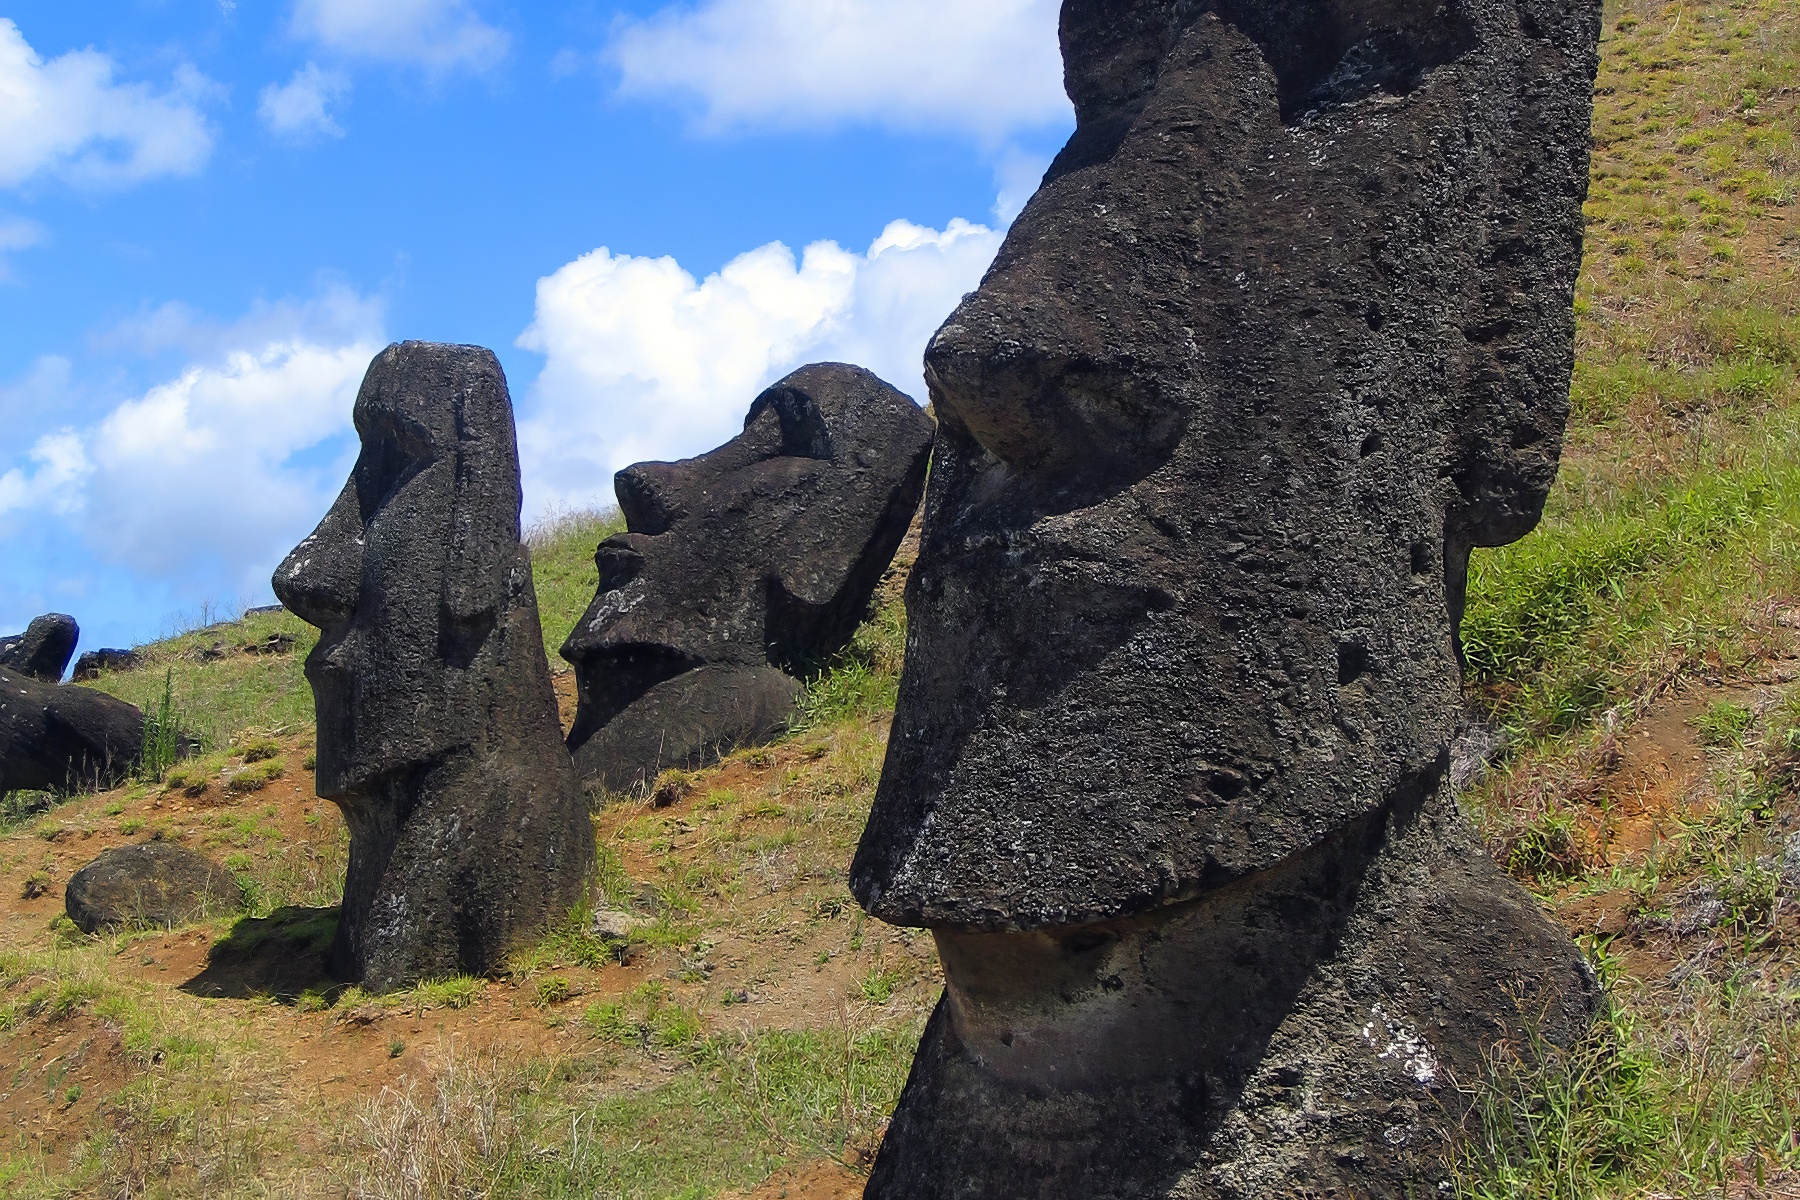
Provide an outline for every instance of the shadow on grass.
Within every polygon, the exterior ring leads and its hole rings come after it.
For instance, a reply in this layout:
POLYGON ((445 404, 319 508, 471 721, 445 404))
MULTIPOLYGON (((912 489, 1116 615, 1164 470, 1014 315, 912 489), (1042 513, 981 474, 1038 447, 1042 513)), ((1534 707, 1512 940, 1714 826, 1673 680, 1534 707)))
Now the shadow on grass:
POLYGON ((327 970, 328 955, 338 924, 339 909, 290 906, 277 909, 265 918, 242 917, 225 937, 211 947, 207 968, 179 988, 188 994, 209 998, 236 998, 267 997, 292 1004, 308 993, 329 995, 344 986, 331 978, 327 970))

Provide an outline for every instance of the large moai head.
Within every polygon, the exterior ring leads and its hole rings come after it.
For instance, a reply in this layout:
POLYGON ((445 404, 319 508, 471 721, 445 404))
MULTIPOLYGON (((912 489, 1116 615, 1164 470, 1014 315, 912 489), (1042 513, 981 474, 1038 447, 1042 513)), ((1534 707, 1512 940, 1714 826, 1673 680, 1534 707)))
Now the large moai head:
POLYGON ((615 486, 627 530, 599 545, 597 596, 561 650, 578 671, 580 704, 568 742, 584 777, 614 789, 643 785, 665 767, 697 766, 729 746, 763 740, 789 720, 800 685, 796 675, 842 646, 859 623, 918 506, 931 446, 932 422, 915 403, 864 369, 840 364, 816 364, 788 375, 754 399, 740 435, 707 454, 681 462, 640 462, 618 473, 615 486))
POLYGON ((322 631, 306 664, 318 716, 317 791, 342 809, 352 837, 343 908, 332 969, 374 988, 398 987, 427 977, 489 971, 515 943, 581 900, 595 852, 583 794, 563 745, 542 641, 528 553, 519 538, 520 486, 512 409, 500 365, 487 349, 410 342, 391 346, 373 360, 353 413, 363 449, 343 491, 324 519, 275 572, 274 587, 283 604, 322 631))
POLYGON ((1558 1034, 1580 1026, 1593 996, 1577 953, 1475 849, 1446 792, 1447 754, 1461 717, 1456 635, 1469 550, 1517 539, 1534 526, 1554 476, 1566 416, 1600 4, 1557 0, 1066 0, 1061 35, 1078 126, 982 283, 935 336, 926 363, 939 428, 920 559, 908 591, 909 647, 886 765, 851 887, 873 915, 936 932, 949 984, 871 1185, 870 1195, 1159 1195, 1279 1195, 1302 1185, 1399 1195, 1409 1150, 1354 1136, 1364 1167, 1341 1167, 1303 1119, 1246 1150, 1254 1082, 1283 1064, 1322 1112, 1425 1100, 1370 1030, 1427 1028, 1431 987, 1458 1013, 1429 1038, 1438 1060, 1473 1073, 1513 985, 1544 1003, 1558 1034))

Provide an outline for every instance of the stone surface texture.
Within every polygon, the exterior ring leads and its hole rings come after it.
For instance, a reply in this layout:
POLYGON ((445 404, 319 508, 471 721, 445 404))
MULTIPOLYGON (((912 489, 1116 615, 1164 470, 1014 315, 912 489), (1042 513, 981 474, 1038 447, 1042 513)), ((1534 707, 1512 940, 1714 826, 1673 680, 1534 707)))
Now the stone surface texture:
POLYGON ((174 927, 210 917, 236 913, 244 901, 241 887, 231 873, 196 851, 177 845, 150 842, 108 850, 72 876, 64 893, 67 916, 84 932, 91 934, 110 930, 146 927, 174 927))
POLYGON ((50 613, 34 619, 23 634, 0 638, 0 667, 52 683, 61 682, 79 640, 79 627, 74 618, 65 614, 50 613))
POLYGON ((407 342, 386 348, 369 368, 354 409, 363 449, 345 489, 322 522, 277 570, 273 586, 285 606, 322 631, 305 667, 318 710, 317 791, 342 809, 351 837, 344 903, 330 964, 339 977, 385 991, 429 978, 492 971, 510 950, 580 904, 591 872, 595 847, 584 794, 564 746, 542 642, 529 556, 520 539, 520 482, 512 407, 499 363, 485 348, 407 342))
POLYGON ((1578 1036, 1597 1004, 1597 984, 1578 951, 1483 854, 1450 795, 1450 750, 1462 721, 1457 634, 1469 553, 1530 531, 1554 478, 1567 411, 1600 4, 1587 0, 1269 0, 1066 0, 1061 35, 1078 129, 1013 227, 988 277, 939 331, 926 356, 938 430, 920 559, 908 588, 909 647, 885 769, 851 881, 870 913, 936 934, 948 983, 868 1187, 870 1197, 1396 1196, 1436 1193, 1457 1096, 1447 1080, 1477 1076, 1489 1045, 1533 1026, 1555 1041, 1578 1036))
POLYGON ((133 650, 118 648, 102 648, 97 650, 85 652, 77 659, 71 678, 75 681, 97 679, 106 671, 120 672, 140 669, 144 664, 143 657, 133 650))
POLYGON ((600 574, 597 597, 561 650, 579 674, 579 709, 568 742, 584 777, 614 791, 646 785, 665 767, 697 767, 728 747, 764 740, 788 723, 799 691, 798 672, 840 649, 854 631, 917 509, 931 446, 932 422, 911 400, 860 367, 819 363, 794 372, 755 399, 741 435, 706 455, 675 463, 643 462, 618 473, 615 487, 628 532, 604 540, 595 554, 600 574))
POLYGON ((144 719, 141 711, 131 704, 90 688, 50 683, 0 668, 0 794, 13 790, 77 790, 112 786, 124 778, 138 759, 143 749, 144 719))

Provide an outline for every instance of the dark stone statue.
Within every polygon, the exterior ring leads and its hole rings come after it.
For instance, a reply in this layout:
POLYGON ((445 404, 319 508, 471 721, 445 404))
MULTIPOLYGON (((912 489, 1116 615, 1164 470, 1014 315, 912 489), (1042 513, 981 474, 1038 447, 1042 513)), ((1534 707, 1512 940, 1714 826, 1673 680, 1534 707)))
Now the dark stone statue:
POLYGON ((1567 413, 1600 4, 1595 0, 1066 0, 1061 33, 1078 126, 981 285, 942 327, 926 355, 939 429, 920 556, 908 589, 909 645, 885 772, 851 875, 854 894, 878 918, 933 930, 948 980, 867 1189, 879 1199, 1437 1195, 1460 1098, 1449 1081, 1478 1077, 1493 1043, 1568 1042, 1588 1026, 1599 993, 1579 951, 1483 853, 1448 788, 1450 749, 1461 719, 1457 632, 1470 550, 1510 542, 1533 528, 1554 477, 1567 413))
POLYGON ((120 672, 136 670, 144 666, 143 657, 133 650, 117 648, 103 648, 85 652, 77 659, 71 678, 75 681, 98 679, 106 672, 120 672))
POLYGON ((143 751, 144 716, 136 706, 90 688, 50 683, 0 667, 0 796, 9 791, 65 791, 99 789, 114 786, 128 775, 143 751))
POLYGON ((79 627, 74 618, 65 614, 51 613, 34 619, 23 634, 0 638, 0 668, 52 683, 61 682, 79 640, 79 627))
POLYGON ((857 366, 822 364, 801 368, 755 399, 741 435, 706 455, 675 463, 640 463, 619 472, 614 486, 629 532, 606 539, 597 550, 599 593, 561 652, 577 668, 580 707, 568 742, 583 776, 613 790, 644 785, 665 767, 701 765, 728 747, 765 740, 788 723, 799 691, 798 672, 839 649, 856 629, 918 506, 931 446, 932 421, 908 398, 857 366))
POLYGON ((318 709, 317 791, 342 809, 351 838, 342 914, 330 961, 337 976, 380 991, 457 973, 483 974, 499 966, 507 952, 582 901, 594 858, 593 834, 580 784, 564 747, 542 641, 529 556, 520 539, 520 482, 512 409, 500 365, 487 349, 410 342, 386 348, 371 365, 354 406, 363 450, 341 495, 321 523, 276 571, 273 588, 287 608, 322 630, 305 666, 318 709))

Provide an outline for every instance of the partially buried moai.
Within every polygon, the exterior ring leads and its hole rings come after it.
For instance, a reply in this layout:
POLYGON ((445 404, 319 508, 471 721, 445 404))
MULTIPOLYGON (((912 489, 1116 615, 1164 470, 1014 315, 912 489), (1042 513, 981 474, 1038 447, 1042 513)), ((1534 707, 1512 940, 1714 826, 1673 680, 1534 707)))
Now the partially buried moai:
POLYGON ((1556 470, 1567 407, 1599 12, 1598 0, 1067 0, 1061 33, 1078 126, 982 283, 939 331, 926 357, 939 428, 920 559, 908 589, 909 647, 886 765, 851 880, 871 914, 934 931, 947 981, 867 1188, 873 1198, 1395 1197, 1438 1194, 1464 1100, 1451 1081, 1478 1079, 1495 1044, 1569 1043, 1592 1019, 1599 988, 1578 950, 1484 854, 1449 793, 1447 762, 1462 712, 1456 635, 1470 550, 1516 540, 1535 525, 1556 470))
POLYGON ((286 606, 322 631, 306 665, 318 717, 317 791, 342 809, 350 834, 349 865, 331 966, 339 977, 382 991, 430 978, 493 970, 510 950, 582 901, 596 852, 584 794, 564 746, 537 611, 529 555, 520 538, 520 482, 512 408, 499 363, 485 348, 409 342, 388 347, 373 361, 356 400, 354 418, 363 446, 349 481, 323 521, 276 570, 274 590, 286 606))
POLYGON ((931 448, 932 422, 912 400, 860 367, 828 363, 802 367, 764 391, 751 405, 742 434, 705 455, 674 463, 644 462, 618 472, 615 489, 628 530, 599 545, 597 596, 561 651, 577 669, 580 705, 568 742, 584 778, 615 791, 644 785, 666 767, 700 766, 730 747, 764 741, 788 724, 801 686, 798 675, 843 645, 866 613, 873 593, 917 510, 931 448))

